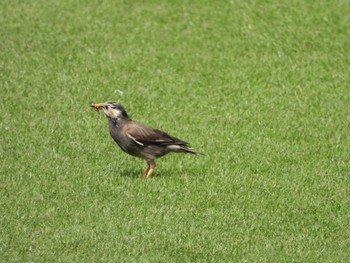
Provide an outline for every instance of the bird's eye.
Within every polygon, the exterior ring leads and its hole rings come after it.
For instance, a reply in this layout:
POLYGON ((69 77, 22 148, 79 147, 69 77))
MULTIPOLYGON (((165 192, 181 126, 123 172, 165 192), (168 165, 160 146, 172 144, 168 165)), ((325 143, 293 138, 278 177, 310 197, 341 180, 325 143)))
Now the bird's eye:
POLYGON ((104 109, 108 110, 106 109, 108 109, 108 105, 107 105, 103 107, 105 108, 104 109))

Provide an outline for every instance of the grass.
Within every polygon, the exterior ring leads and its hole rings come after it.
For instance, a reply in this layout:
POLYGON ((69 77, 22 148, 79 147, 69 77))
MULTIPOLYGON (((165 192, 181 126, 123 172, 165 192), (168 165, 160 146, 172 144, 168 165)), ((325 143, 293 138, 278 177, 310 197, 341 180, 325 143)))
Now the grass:
POLYGON ((267 262, 295 261, 310 262, 346 262, 350 255, 350 135, 350 79, 349 6, 346 0, 328 1, 197 1, 11 1, 5 0, 0 3, 0 76, 1 80, 0 129, 0 223, 0 261, 5 262, 92 262, 96 261, 109 262, 225 262, 234 261, 267 262), (206 154, 200 157, 174 154, 160 159, 153 178, 147 181, 141 177, 146 162, 124 155, 109 137, 106 118, 87 108, 91 102, 120 101, 135 120, 166 131, 191 143, 193 147, 206 154))

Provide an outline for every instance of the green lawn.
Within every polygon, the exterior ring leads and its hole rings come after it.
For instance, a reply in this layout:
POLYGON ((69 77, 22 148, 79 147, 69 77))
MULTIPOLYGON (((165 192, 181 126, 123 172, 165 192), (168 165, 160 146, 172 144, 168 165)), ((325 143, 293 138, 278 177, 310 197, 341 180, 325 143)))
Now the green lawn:
POLYGON ((33 0, 23 1, 1 0, 0 5, 0 205, 0 262, 276 262, 347 262, 350 257, 350 7, 348 0, 294 1, 54 1, 33 0), (91 102, 120 101, 135 120, 167 132, 190 143, 205 156, 172 154, 158 160, 154 176, 148 181, 142 175, 146 162, 123 154, 110 137, 105 116, 88 108, 91 102))

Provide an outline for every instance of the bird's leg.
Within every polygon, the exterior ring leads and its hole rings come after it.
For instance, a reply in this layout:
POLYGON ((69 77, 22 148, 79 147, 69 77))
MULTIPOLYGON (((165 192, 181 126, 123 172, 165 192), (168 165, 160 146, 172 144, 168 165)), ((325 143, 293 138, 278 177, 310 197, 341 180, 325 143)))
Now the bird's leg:
POLYGON ((147 168, 145 171, 145 177, 148 178, 150 177, 154 170, 155 166, 155 164, 154 160, 147 160, 148 167, 147 168))
POLYGON ((145 177, 147 175, 150 168, 150 165, 148 165, 144 173, 145 177))

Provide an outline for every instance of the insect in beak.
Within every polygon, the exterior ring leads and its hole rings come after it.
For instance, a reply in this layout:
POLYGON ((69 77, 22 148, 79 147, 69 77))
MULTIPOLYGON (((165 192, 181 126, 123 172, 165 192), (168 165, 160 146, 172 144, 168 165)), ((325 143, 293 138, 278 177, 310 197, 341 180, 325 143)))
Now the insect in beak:
POLYGON ((91 107, 97 111, 99 111, 101 109, 102 105, 102 103, 97 103, 95 104, 91 104, 90 107, 91 107))

